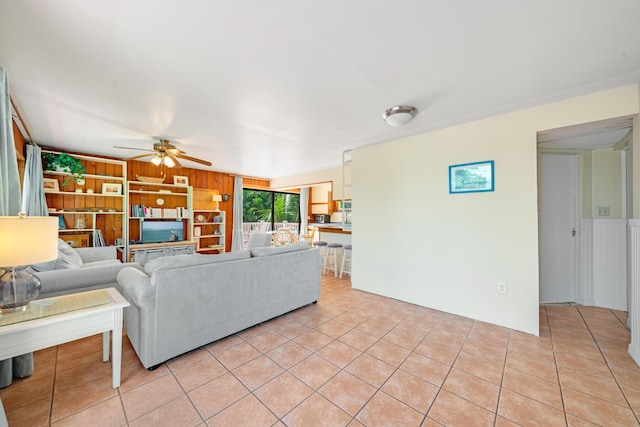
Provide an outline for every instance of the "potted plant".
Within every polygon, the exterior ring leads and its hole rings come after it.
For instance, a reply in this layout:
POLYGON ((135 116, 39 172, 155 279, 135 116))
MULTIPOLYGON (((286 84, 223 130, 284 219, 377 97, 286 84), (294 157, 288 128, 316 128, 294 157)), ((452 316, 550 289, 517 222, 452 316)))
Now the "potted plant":
MULTIPOLYGON (((61 153, 57 154, 53 153, 45 153, 42 155, 44 162, 44 169, 48 171, 58 171, 70 174, 73 181, 81 185, 84 183, 84 175, 86 172, 86 168, 79 159, 73 157, 66 153, 61 153)), ((61 185, 66 187, 69 183, 67 176, 65 176, 61 185)))

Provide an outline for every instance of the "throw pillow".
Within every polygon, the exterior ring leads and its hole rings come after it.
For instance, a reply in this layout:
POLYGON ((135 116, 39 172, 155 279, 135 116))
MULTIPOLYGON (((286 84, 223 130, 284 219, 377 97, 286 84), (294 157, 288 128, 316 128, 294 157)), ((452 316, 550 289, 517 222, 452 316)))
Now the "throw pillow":
POLYGON ((82 267, 83 261, 79 254, 72 248, 63 241, 64 240, 59 239, 58 244, 58 258, 56 261, 54 269, 67 269, 78 268, 82 267))

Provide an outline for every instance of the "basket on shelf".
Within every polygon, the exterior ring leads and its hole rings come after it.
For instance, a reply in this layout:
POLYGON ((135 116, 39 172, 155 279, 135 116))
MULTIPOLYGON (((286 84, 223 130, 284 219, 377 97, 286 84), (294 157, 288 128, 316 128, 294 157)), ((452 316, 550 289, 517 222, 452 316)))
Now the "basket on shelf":
POLYGON ((166 177, 162 177, 158 178, 154 177, 141 176, 136 174, 136 179, 141 182, 156 183, 160 184, 164 182, 165 178, 166 177))

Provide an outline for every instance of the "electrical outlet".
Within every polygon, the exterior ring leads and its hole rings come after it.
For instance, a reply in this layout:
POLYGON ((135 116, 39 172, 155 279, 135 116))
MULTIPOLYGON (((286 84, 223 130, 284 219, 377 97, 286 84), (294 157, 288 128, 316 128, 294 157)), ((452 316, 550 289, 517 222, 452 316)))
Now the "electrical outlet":
POLYGON ((365 271, 369 270, 368 269, 368 262, 364 262, 363 265, 365 271))
POLYGON ((498 282, 497 285, 497 292, 500 294, 507 294, 507 290, 506 283, 502 282, 498 282))
POLYGON ((609 207, 596 207, 596 216, 599 217, 606 217, 610 216, 610 211, 609 207))

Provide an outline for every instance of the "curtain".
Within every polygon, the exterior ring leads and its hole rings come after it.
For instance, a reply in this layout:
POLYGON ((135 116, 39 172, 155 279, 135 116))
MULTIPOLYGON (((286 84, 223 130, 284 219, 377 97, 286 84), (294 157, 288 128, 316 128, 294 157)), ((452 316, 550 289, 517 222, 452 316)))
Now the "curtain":
POLYGON ((299 234, 307 234, 308 230, 308 210, 309 190, 308 186, 300 189, 300 199, 299 197, 300 209, 301 224, 299 234))
POLYGON ((234 182, 233 216, 232 251, 243 250, 243 230, 242 226, 243 222, 243 181, 242 177, 235 177, 234 182))
POLYGON ((44 191, 43 174, 41 156, 41 148, 35 145, 28 144, 26 148, 27 150, 25 172, 23 184, 22 211, 29 216, 48 216, 48 210, 44 191))
MULTIPOLYGON (((20 209, 20 189, 19 174, 13 132, 10 101, 8 79, 6 70, 0 67, 0 216, 16 216, 20 209)), ((10 385, 13 377, 23 377, 33 374, 33 362, 32 353, 10 359, 0 361, 0 388, 10 385)))

